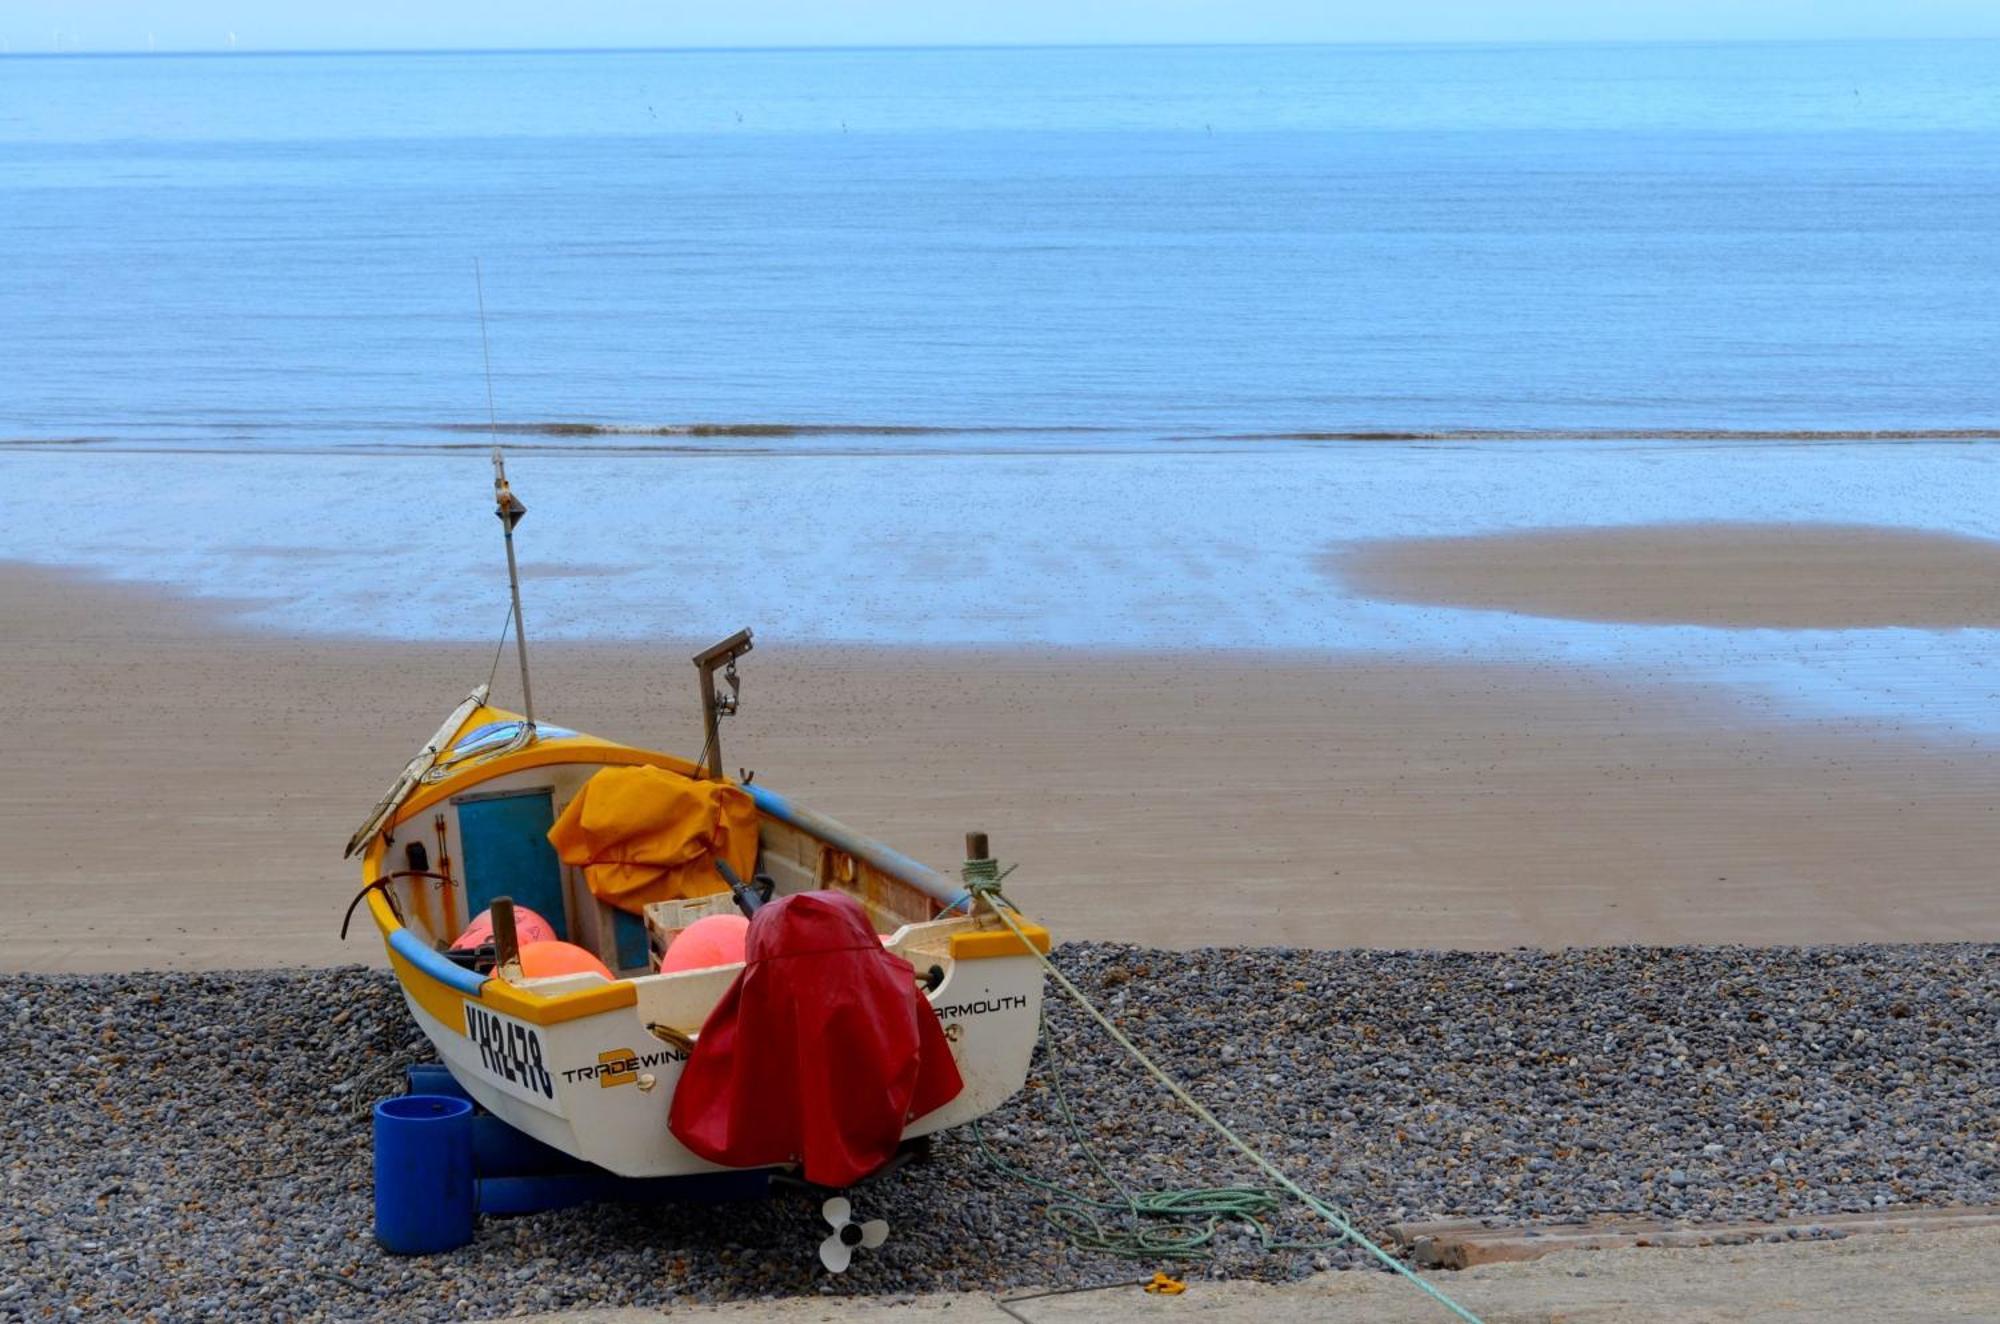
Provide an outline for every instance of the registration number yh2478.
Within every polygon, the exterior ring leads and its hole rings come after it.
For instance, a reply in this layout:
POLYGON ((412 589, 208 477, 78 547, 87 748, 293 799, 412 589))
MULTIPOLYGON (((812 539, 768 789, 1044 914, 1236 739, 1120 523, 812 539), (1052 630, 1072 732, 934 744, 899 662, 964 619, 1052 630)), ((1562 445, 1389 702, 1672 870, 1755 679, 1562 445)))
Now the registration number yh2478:
POLYGON ((553 1100, 553 1083, 540 1033, 535 1027, 498 1016, 469 1002, 465 1006, 468 1036, 479 1049, 481 1065, 494 1076, 523 1092, 553 1100))

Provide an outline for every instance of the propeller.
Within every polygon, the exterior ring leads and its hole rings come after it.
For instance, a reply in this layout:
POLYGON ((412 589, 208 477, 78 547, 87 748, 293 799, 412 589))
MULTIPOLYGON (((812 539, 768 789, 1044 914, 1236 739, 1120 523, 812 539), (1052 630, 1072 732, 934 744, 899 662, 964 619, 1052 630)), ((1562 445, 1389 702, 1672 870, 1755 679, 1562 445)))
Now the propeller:
POLYGON ((852 1206, 846 1198, 837 1196, 827 1200, 822 1207, 822 1215, 833 1230, 820 1244, 819 1256, 826 1269, 834 1273, 843 1273, 848 1269, 856 1248, 873 1250, 883 1245, 889 1236, 889 1224, 883 1219, 873 1219, 859 1224, 851 1220, 852 1206))

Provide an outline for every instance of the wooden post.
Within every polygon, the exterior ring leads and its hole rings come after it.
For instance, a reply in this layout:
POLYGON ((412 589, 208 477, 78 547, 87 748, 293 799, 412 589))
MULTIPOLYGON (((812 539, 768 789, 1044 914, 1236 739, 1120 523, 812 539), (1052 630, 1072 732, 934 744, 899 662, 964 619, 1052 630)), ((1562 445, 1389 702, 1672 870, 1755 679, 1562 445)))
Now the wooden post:
POLYGON ((971 860, 982 860, 990 858, 988 834, 982 831, 971 831, 966 833, 965 840, 966 859, 971 860))
POLYGON ((518 936, 513 905, 510 897, 503 896, 494 899, 491 906, 496 957, 495 975, 510 982, 518 982, 522 977, 518 936))
POLYGON ((712 669, 699 665, 700 698, 704 719, 704 739, 703 750, 707 758, 701 770, 708 780, 721 780, 721 754, 719 730, 719 714, 716 708, 712 669))

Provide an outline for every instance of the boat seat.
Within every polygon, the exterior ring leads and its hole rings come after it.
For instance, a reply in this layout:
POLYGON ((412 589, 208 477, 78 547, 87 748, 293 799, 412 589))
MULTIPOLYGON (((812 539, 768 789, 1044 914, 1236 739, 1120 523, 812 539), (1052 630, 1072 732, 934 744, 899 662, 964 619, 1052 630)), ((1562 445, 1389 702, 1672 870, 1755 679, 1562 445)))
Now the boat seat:
POLYGON ((609 967, 620 973, 650 970, 652 963, 644 922, 638 917, 605 902, 591 891, 580 867, 568 866, 563 869, 566 898, 576 936, 571 940, 593 953, 609 967))

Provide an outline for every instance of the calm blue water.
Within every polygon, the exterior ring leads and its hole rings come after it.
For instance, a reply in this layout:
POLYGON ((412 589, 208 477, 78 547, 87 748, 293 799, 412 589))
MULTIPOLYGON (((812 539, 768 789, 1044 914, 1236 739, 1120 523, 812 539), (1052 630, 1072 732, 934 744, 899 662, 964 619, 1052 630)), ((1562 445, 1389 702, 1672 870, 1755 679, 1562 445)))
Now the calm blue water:
POLYGON ((1036 445, 1143 448, 1221 434, 1457 429, 1808 430, 1990 428, 2000 424, 2000 43, 1425 48, 1235 48, 0 59, 0 438, 237 448, 450 444, 486 413, 472 265, 483 259, 497 411, 511 422, 894 425, 982 432, 870 439, 877 448, 1036 445))
POLYGON ((474 255, 483 259, 496 401, 530 518, 520 533, 532 636, 710 639, 750 623, 766 641, 1264 648, 1562 663, 1662 681, 1720 682, 1803 714, 1854 713, 2000 735, 1996 631, 1729 631, 1570 622, 1359 600, 1322 570, 1327 550, 1345 540, 1656 520, 1828 520, 2000 535, 2000 445, 2000 407, 2000 43, 1647 47, 1045 50, 0 59, 0 557, 67 564, 248 604, 250 621, 278 629, 464 641, 469 679, 485 675, 507 599, 490 500, 474 255), (1481 444, 1292 434, 1606 433, 1481 444))

